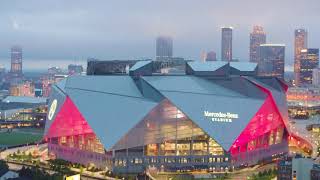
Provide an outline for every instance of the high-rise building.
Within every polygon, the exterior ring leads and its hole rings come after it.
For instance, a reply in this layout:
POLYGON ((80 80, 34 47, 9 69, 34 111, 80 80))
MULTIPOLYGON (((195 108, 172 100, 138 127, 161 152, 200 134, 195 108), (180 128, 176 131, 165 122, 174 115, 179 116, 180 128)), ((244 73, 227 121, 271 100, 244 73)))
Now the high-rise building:
POLYGON ((10 86, 10 90, 9 91, 11 96, 25 96, 34 97, 35 95, 35 86, 33 82, 32 82, 26 81, 28 82, 24 82, 19 84, 13 84, 10 86))
POLYGON ((205 62, 207 58, 207 52, 205 51, 201 51, 200 56, 200 61, 205 62))
POLYGON ((209 51, 206 55, 206 61, 216 61, 217 60, 216 57, 216 53, 213 51, 209 51))
POLYGON ((259 47, 259 60, 260 58, 258 65, 258 74, 261 76, 272 76, 277 77, 282 79, 284 78, 284 74, 285 54, 285 45, 281 44, 261 44, 259 47))
POLYGON ((308 49, 303 49, 301 50, 300 59, 300 64, 299 71, 300 69, 299 76, 299 83, 300 85, 305 84, 312 84, 312 70, 319 67, 319 49, 311 48, 308 49))
POLYGON ((10 77, 11 83, 16 84, 21 82, 23 74, 22 73, 22 48, 18 46, 13 46, 11 49, 11 64, 10 77))
POLYGON ((259 51, 259 46, 266 43, 266 33, 264 31, 262 26, 255 26, 253 27, 253 31, 254 32, 250 33, 250 62, 254 62, 258 63, 259 59, 259 54, 258 49, 259 51))
POLYGON ((316 86, 320 86, 320 68, 315 68, 314 70, 313 68, 312 83, 312 84, 316 86))
POLYGON ((220 30, 222 30, 221 49, 221 57, 222 61, 232 61, 232 32, 233 28, 231 27, 224 27, 220 30))
POLYGON ((68 65, 68 71, 69 75, 79 75, 83 72, 83 68, 82 65, 81 65, 72 64, 68 65))
POLYGON ((173 54, 173 39, 171 37, 167 36, 158 36, 156 40, 156 60, 170 60, 172 58, 173 54))
POLYGON ((59 74, 63 74, 63 70, 59 67, 51 67, 49 68, 48 69, 48 75, 55 76, 53 75, 59 74))
POLYGON ((297 29, 295 30, 294 45, 294 65, 295 83, 296 85, 300 85, 300 70, 301 54, 301 50, 304 49, 308 48, 307 45, 308 34, 306 30, 304 29, 297 29))

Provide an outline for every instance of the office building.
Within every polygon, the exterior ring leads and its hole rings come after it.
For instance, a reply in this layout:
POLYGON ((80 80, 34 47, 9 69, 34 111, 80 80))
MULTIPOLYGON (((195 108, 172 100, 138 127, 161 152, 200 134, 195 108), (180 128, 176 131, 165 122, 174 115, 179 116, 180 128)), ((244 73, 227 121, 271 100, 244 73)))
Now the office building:
POLYGON ((225 27, 221 28, 222 32, 221 47, 221 57, 222 61, 232 61, 232 34, 233 28, 231 27, 225 27))
POLYGON ((306 30, 304 29, 296 29, 294 35, 294 67, 295 81, 295 85, 299 86, 300 84, 300 70, 301 64, 300 66, 301 58, 301 50, 304 49, 308 48, 308 34, 306 30))
POLYGON ((254 76, 240 76, 242 71, 246 73, 255 69, 256 65, 249 66, 236 62, 231 63, 218 61, 201 64, 197 62, 188 62, 185 75, 161 75, 152 73, 153 62, 140 61, 131 67, 129 75, 85 76, 71 76, 53 86, 49 102, 49 111, 47 119, 44 138, 48 143, 48 149, 50 156, 86 165, 92 163, 101 168, 106 167, 114 172, 127 173, 133 173, 142 172, 150 168, 156 169, 160 171, 189 171, 206 170, 212 172, 227 172, 244 164, 253 165, 264 159, 272 159, 287 153, 288 149, 288 122, 285 93, 287 86, 276 78, 261 78, 254 76))
POLYGON ((13 46, 11 49, 11 62, 10 79, 10 83, 12 84, 16 84, 21 83, 23 77, 22 68, 22 48, 18 46, 13 46))
POLYGON ((167 36, 158 36, 156 40, 156 60, 170 60, 172 58, 173 54, 173 39, 171 37, 167 36))
POLYGON ((279 44, 261 44, 259 47, 259 55, 258 72, 259 76, 270 76, 277 77, 283 79, 284 77, 285 54, 285 45, 279 44))
POLYGON ((302 49, 300 55, 300 64, 299 71, 300 69, 299 76, 299 84, 301 85, 312 84, 313 70, 313 69, 318 68, 319 68, 319 49, 314 49, 308 48, 310 49, 302 49))
POLYGON ((210 51, 206 53, 206 57, 205 61, 216 61, 217 60, 216 57, 216 53, 214 51, 210 51))
POLYGON ((320 68, 315 68, 314 70, 313 68, 312 80, 312 84, 316 86, 320 86, 320 68))
POLYGON ((84 70, 82 66, 82 65, 81 65, 72 64, 68 65, 68 74, 71 75, 80 75, 84 70))
POLYGON ((318 176, 318 173, 314 171, 319 171, 318 167, 312 159, 306 158, 287 158, 289 159, 279 161, 278 164, 278 173, 277 178, 280 180, 308 180, 306 179, 314 180, 310 177, 314 176, 318 176), (314 172, 311 174, 312 170, 314 172))
POLYGON ((253 62, 258 63, 259 59, 259 54, 258 49, 259 51, 259 46, 262 44, 266 44, 266 33, 264 31, 262 26, 255 26, 253 27, 253 31, 254 32, 250 33, 250 62, 253 62))
POLYGON ((9 93, 10 91, 10 96, 25 96, 34 97, 35 95, 35 86, 33 82, 32 82, 27 81, 22 83, 16 84, 11 84, 10 86, 9 93))

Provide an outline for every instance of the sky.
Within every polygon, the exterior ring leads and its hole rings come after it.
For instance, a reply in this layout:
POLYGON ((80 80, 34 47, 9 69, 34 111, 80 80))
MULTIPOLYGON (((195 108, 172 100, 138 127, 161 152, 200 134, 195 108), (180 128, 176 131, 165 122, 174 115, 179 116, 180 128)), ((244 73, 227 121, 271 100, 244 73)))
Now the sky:
POLYGON ((25 65, 29 67, 40 67, 55 64, 74 62, 85 62, 88 57, 93 57, 101 59, 130 59, 155 58, 155 38, 160 35, 169 35, 173 37, 174 43, 174 56, 183 57, 189 59, 199 59, 201 51, 207 51, 212 50, 217 52, 217 58, 220 59, 221 32, 221 26, 233 26, 233 57, 247 62, 249 58, 249 34, 254 24, 263 26, 267 34, 267 43, 286 43, 286 64, 290 65, 293 61, 293 54, 294 28, 307 28, 309 35, 309 47, 320 48, 320 0, 269 0, 265 1, 249 0, 66 0, 49 0, 45 1, 39 0, 1 0, 0 5, 0 64, 8 65, 10 56, 10 47, 15 44, 23 46, 25 65))

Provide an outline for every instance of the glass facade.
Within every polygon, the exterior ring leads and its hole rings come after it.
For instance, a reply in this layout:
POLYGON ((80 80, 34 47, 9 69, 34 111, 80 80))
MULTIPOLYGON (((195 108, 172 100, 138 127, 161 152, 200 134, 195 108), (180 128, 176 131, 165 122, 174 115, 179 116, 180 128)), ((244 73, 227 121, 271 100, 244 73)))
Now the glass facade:
POLYGON ((159 155, 159 156, 204 155, 223 155, 225 150, 213 139, 209 136, 182 112, 167 100, 164 100, 155 108, 137 125, 122 138, 113 148, 114 150, 127 149, 142 146, 144 147, 144 155, 151 156, 159 155))
POLYGON ((303 49, 301 50, 300 59, 300 69, 299 67, 300 72, 299 83, 302 84, 312 84, 312 75, 313 69, 318 68, 319 66, 319 49, 303 49))
POLYGON ((225 27, 221 29, 222 31, 221 49, 221 57, 222 61, 232 61, 232 33, 233 29, 230 27, 225 27))
POLYGON ((283 45, 263 44, 259 46, 259 60, 260 58, 258 65, 258 74, 261 76, 268 76, 277 77, 281 79, 285 78, 284 77, 284 72, 285 52, 285 46, 283 45))
POLYGON ((230 152, 234 155, 240 153, 254 150, 260 148, 265 148, 273 145, 282 143, 283 140, 287 141, 287 136, 284 135, 285 131, 285 126, 281 117, 273 101, 271 96, 268 96, 266 100, 260 109, 249 123, 245 129, 240 135, 234 143, 230 149, 230 152))

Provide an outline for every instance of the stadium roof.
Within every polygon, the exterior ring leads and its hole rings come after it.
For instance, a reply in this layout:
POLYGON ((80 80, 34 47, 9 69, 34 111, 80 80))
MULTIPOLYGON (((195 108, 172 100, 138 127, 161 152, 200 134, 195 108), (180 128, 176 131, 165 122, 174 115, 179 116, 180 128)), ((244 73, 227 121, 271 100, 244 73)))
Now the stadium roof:
MULTIPOLYGON (((157 76, 142 76, 138 79, 127 76, 71 76, 65 82, 55 86, 60 86, 54 90, 64 91, 54 94, 53 92, 53 98, 65 95, 71 99, 101 141, 104 145, 106 149, 110 149, 119 140, 132 128, 147 116, 150 111, 164 98, 168 100, 186 115, 209 135, 213 138, 225 149, 229 149, 232 144, 254 116, 264 102, 267 96, 266 93, 261 90, 259 86, 269 89, 274 97, 276 104, 281 105, 285 102, 283 98, 284 94, 281 82, 276 79, 266 80, 260 80, 256 78, 232 77, 221 79, 210 79, 194 76, 164 76, 161 75, 157 76), (209 118, 203 115, 205 111, 216 113, 229 113, 236 114, 240 117, 229 123, 214 122, 209 118), (157 96, 158 100, 156 102, 152 96, 157 96)), ((222 66, 213 65, 211 68, 218 68, 222 66)), ((197 65, 194 64, 194 68, 203 69, 197 65)), ((58 98, 58 101, 64 101, 65 98, 58 98)), ((286 106, 280 110, 286 116, 283 111, 286 106)), ((224 62, 219 65, 227 64, 224 62)))
POLYGON ((186 63, 195 71, 213 71, 217 70, 222 67, 228 64, 228 62, 222 61, 216 61, 210 62, 212 61, 202 62, 195 61, 191 62, 186 63))
POLYGON ((240 71, 255 71, 255 70, 257 67, 257 63, 245 62, 230 62, 230 66, 234 68, 239 70, 240 71))
POLYGON ((130 71, 133 71, 138 69, 150 63, 152 63, 152 61, 138 61, 137 63, 133 65, 130 69, 130 71))

